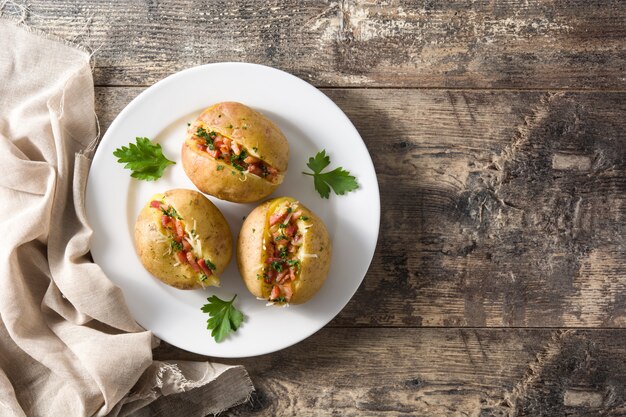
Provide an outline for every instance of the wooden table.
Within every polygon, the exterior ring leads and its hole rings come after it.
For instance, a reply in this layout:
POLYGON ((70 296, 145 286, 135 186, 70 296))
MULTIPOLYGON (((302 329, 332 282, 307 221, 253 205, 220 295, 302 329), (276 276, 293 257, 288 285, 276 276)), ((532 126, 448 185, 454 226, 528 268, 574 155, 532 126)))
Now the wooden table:
MULTIPOLYGON (((27 24, 95 48, 97 111, 103 131, 128 102, 153 82, 184 68, 217 61, 250 61, 284 69, 321 88, 354 122, 372 155, 378 176, 382 205, 381 232, 374 260, 361 288, 345 310, 323 330, 296 346, 272 355, 227 362, 245 364, 258 390, 250 402, 223 415, 511 416, 626 415, 626 114, 626 2, 618 0, 390 1, 378 6, 375 1, 303 2, 282 0, 222 2, 180 0, 120 2, 31 0, 27 24)), ((156 352, 160 358, 200 358, 164 345, 156 352)))

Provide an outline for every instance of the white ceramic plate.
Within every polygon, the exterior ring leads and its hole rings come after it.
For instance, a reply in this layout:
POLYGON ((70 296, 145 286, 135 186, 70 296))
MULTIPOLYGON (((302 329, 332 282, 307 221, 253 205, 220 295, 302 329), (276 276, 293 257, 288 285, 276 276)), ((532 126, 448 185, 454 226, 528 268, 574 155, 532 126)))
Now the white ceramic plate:
MULTIPOLYGON (((264 66, 241 63, 219 63, 192 68, 170 76, 142 92, 119 114, 102 139, 92 164, 87 185, 86 206, 88 219, 94 231, 92 243, 93 258, 116 285, 122 289, 132 314, 139 324, 170 344, 196 353, 223 358, 247 357, 273 352, 290 346, 313 334, 335 317, 351 298, 361 283, 371 262, 377 241, 380 216, 379 190, 371 158, 359 134, 344 113, 326 96, 311 85, 288 73, 264 66), (320 216, 328 227, 333 243, 333 257, 328 278, 320 292, 309 302, 301 306, 268 307, 247 291, 240 277, 234 260, 222 276, 222 288, 184 291, 167 286, 151 276, 142 266, 136 255, 132 236, 135 220, 141 208, 154 193, 174 188, 196 189, 184 173, 179 156, 187 122, 192 122, 205 108, 219 101, 239 101, 258 110, 278 124, 290 142, 289 169, 285 180, 272 196, 293 196, 320 216), (132 178, 112 154, 115 149, 134 141, 136 136, 145 136, 161 144, 165 155, 177 164, 168 168, 162 178, 154 182, 139 181, 132 178), (331 157, 331 168, 342 166, 356 176, 360 186, 357 191, 325 200, 316 193, 311 177, 303 175, 308 159, 323 148, 331 157), (236 306, 247 316, 240 329, 218 345, 206 328, 207 315, 199 310, 212 293, 226 300, 237 294, 236 306)), ((210 197, 228 220, 235 241, 244 218, 256 205, 230 203, 210 197)))

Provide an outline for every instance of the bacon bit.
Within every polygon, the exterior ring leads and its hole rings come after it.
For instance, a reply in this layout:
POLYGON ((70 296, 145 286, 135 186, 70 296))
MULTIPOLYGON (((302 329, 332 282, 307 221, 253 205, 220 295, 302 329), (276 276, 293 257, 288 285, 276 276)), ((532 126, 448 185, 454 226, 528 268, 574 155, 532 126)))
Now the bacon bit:
MULTIPOLYGON (((249 164, 257 164, 261 161, 259 159, 251 155, 248 155, 243 161, 249 164)), ((261 170, 260 167, 256 167, 260 170, 261 170)))
POLYGON ((189 251, 191 250, 191 246, 187 239, 183 239, 182 242, 184 252, 185 251, 189 251))
POLYGON ((161 223, 164 228, 168 228, 169 225, 171 221, 171 219, 170 217, 166 215, 162 215, 161 219, 161 223))
POLYGON ((207 151, 207 146, 198 143, 197 145, 198 149, 199 149, 204 152, 207 151))
POLYGON ((281 213, 275 213, 270 216, 269 224, 272 226, 282 221, 287 215, 288 214, 287 211, 285 211, 281 213))
POLYGON ((153 208, 160 209, 162 204, 160 201, 154 200, 152 202, 151 200, 150 206, 153 208))
POLYGON ((299 245, 301 243, 302 239, 303 236, 300 234, 295 234, 297 235, 293 238, 292 243, 295 245, 299 245))
POLYGON ((226 147, 229 148, 231 147, 231 141, 232 143, 231 139, 227 138, 228 137, 223 137, 223 142, 226 147))
POLYGON ((270 268, 268 274, 268 278, 270 281, 270 282, 276 277, 277 273, 276 269, 270 268))
POLYGON ((186 252, 182 251, 178 251, 180 252, 176 252, 176 254, 181 264, 183 264, 187 263, 187 261, 186 252))
POLYGON ((266 263, 279 262, 283 262, 284 260, 282 258, 278 257, 269 257, 266 259, 266 263))
POLYGON ((197 263, 200 267, 204 273, 205 275, 209 276, 213 273, 212 272, 208 267, 204 259, 199 259, 197 262, 197 263))
POLYGON ((177 237, 182 240, 184 238, 184 234, 185 234, 183 226, 181 222, 177 220, 174 220, 175 224, 175 228, 177 237))
POLYGON ((279 284, 282 284, 288 277, 289 279, 289 271, 287 270, 283 270, 282 272, 277 275, 276 280, 279 284))
POLYGON ((293 237, 294 234, 296 229, 292 224, 289 224, 284 230, 284 234, 288 237, 293 237))
POLYGON ((282 291, 284 294, 286 301, 289 302, 293 295, 293 291, 292 289, 291 282, 288 282, 281 286, 282 291))
POLYGON ((240 155, 241 151, 240 147, 239 146, 236 142, 232 142, 231 147, 231 148, 236 156, 240 155))
POLYGON ((275 299, 279 297, 280 295, 280 291, 278 286, 274 286, 272 289, 269 299, 270 301, 275 299))
POLYGON ((194 256, 191 252, 186 252, 186 257, 188 262, 194 270, 194 271, 198 272, 202 272, 202 271, 196 260, 194 256))
MULTIPOLYGON (((250 163, 250 164, 248 167, 248 172, 257 176, 261 177, 263 176, 263 172, 259 165, 258 165, 254 163, 250 163)), ((248 158, 247 158, 243 161, 246 162, 247 162, 248 158)))
POLYGON ((220 155, 220 151, 216 149, 214 150, 207 149, 206 151, 209 155, 215 159, 217 159, 220 155))

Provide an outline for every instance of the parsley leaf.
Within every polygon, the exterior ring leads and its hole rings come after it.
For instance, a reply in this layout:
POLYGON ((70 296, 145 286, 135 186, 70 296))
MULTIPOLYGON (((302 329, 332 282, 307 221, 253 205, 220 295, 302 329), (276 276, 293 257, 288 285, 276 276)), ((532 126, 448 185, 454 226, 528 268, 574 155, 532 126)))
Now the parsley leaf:
POLYGON ((307 165, 314 173, 303 172, 304 175, 314 176, 314 186, 316 190, 322 198, 329 198, 331 188, 338 195, 343 195, 358 188, 358 184, 355 177, 341 167, 339 167, 331 171, 322 173, 322 170, 330 165, 330 158, 324 149, 313 157, 309 158, 307 165))
POLYGON ((330 158, 326 155, 326 151, 322 149, 322 151, 317 153, 314 157, 309 158, 307 165, 314 173, 319 173, 330 164, 330 158))
POLYGON ((114 151, 113 155, 118 158, 117 162, 125 164, 124 168, 132 170, 131 177, 142 180, 153 181, 161 177, 166 167, 176 163, 169 160, 163 155, 160 144, 153 144, 148 138, 142 137, 136 137, 136 144, 130 143, 127 147, 123 146, 114 151))
POLYGON ((236 295, 229 301, 224 301, 214 295, 206 299, 209 302, 201 308, 202 312, 209 314, 209 318, 207 321, 207 329, 212 330, 211 335, 218 343, 224 340, 229 333, 238 329, 244 320, 244 315, 234 307, 233 303, 237 295, 236 295))

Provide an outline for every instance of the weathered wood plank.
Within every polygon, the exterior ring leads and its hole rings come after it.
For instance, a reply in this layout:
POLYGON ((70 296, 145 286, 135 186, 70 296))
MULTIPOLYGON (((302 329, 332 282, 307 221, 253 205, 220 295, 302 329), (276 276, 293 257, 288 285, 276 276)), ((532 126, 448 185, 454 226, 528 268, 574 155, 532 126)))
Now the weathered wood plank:
MULTIPOLYGON (((362 135, 374 159, 381 191, 382 207, 381 230, 378 248, 368 275, 353 300, 332 324, 340 326, 595 326, 622 327, 626 325, 626 141, 626 93, 566 93, 332 89, 325 91, 350 117, 362 135)), ((103 128, 142 89, 136 88, 97 88, 97 109, 103 128)))
MULTIPOLYGON (((353 416, 369 415, 384 416, 508 416, 623 415, 626 411, 626 351, 623 341, 625 330, 558 331, 509 329, 359 329, 338 328, 323 330, 297 345, 274 354, 240 360, 222 361, 229 363, 240 363, 246 366, 257 388, 252 401, 224 414, 234 416, 309 416, 330 415, 353 416)), ((205 359, 163 344, 155 353, 156 358, 205 359)))
POLYGON ((86 44, 97 51, 95 77, 98 85, 148 85, 178 70, 201 64, 222 61, 245 61, 265 64, 289 71, 319 86, 368 86, 597 89, 623 89, 626 85, 624 74, 626 62, 626 3, 618 0, 578 0, 562 1, 532 0, 478 1, 446 0, 374 2, 369 0, 319 1, 272 0, 227 2, 186 0, 109 2, 92 0, 30 1, 28 24, 86 44))

